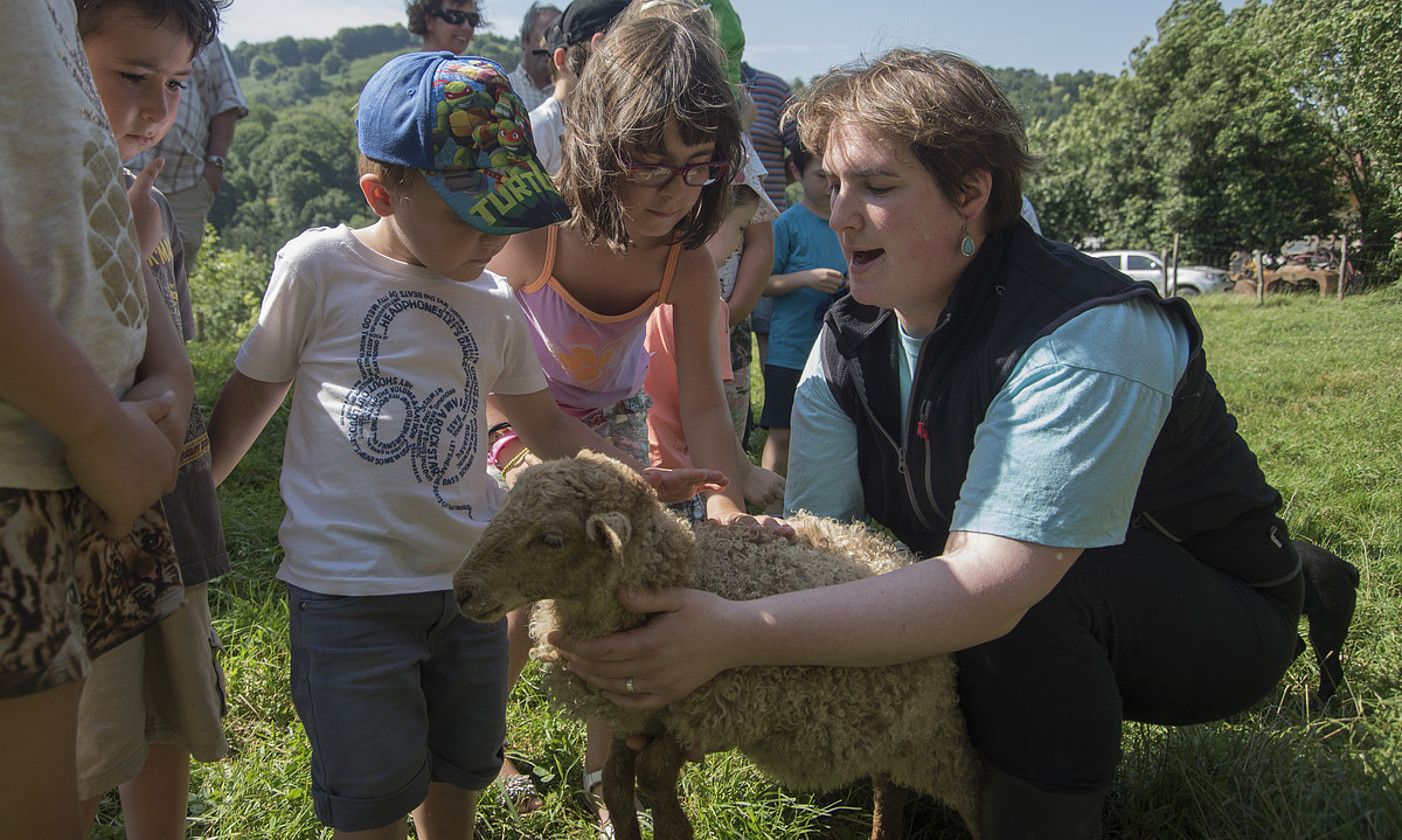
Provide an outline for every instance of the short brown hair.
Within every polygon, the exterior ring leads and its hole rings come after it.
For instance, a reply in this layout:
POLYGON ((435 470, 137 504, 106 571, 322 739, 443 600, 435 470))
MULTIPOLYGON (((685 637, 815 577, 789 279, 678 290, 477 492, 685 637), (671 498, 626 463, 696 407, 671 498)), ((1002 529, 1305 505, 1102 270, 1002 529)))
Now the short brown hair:
MULTIPOLYGON (((409 0, 405 8, 408 21, 408 30, 412 34, 422 37, 427 34, 427 19, 430 12, 438 10, 443 7, 445 0, 409 0)), ((474 2, 474 8, 480 16, 483 12, 483 2, 474 2)), ((485 28, 487 23, 484 18, 479 28, 485 28)))
POLYGON ((901 49, 892 50, 874 61, 834 69, 805 88, 788 112, 797 121, 801 142, 821 157, 825 152, 829 133, 836 124, 850 124, 904 142, 930 175, 946 198, 955 203, 965 178, 975 170, 987 170, 992 175, 992 190, 984 212, 989 232, 999 230, 1018 219, 1021 210, 1023 178, 1039 161, 1028 152, 1025 130, 1016 109, 985 71, 969 60, 950 52, 901 49))
MULTIPOLYGON (((569 104, 558 185, 574 211, 570 223, 590 242, 604 239, 613 250, 624 250, 629 244, 623 209, 613 190, 625 175, 625 157, 642 149, 663 149, 666 125, 675 124, 682 140, 690 146, 715 141, 714 160, 730 163, 733 172, 741 165, 743 156, 737 106, 724 74, 723 53, 704 23, 683 21, 661 16, 634 16, 616 21, 590 59, 569 104)), ((728 213, 730 178, 703 186, 694 212, 680 222, 675 233, 686 248, 701 247, 728 213)))
POLYGON ((370 158, 361 153, 358 158, 358 174, 362 176, 368 174, 376 175, 387 188, 398 193, 423 176, 419 170, 399 164, 388 163, 370 158))

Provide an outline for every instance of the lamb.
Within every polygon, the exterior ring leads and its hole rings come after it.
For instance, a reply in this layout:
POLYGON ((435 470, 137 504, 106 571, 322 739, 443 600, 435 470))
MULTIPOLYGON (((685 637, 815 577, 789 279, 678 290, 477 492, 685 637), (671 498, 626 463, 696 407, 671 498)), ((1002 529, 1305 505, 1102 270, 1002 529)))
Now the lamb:
POLYGON ((977 785, 981 769, 957 700, 954 662, 948 655, 880 668, 759 667, 730 670, 665 709, 647 712, 622 709, 558 665, 558 652, 544 640, 553 629, 578 638, 596 638, 646 621, 617 603, 618 588, 689 586, 738 600, 833 584, 886 572, 915 561, 906 550, 864 528, 803 515, 789 519, 798 535, 792 540, 757 530, 701 524, 694 529, 666 508, 637 474, 607 457, 583 453, 577 459, 546 462, 527 469, 453 579, 461 612, 478 621, 494 621, 520 606, 537 601, 531 628, 547 691, 565 711, 581 719, 597 717, 612 725, 616 740, 605 770, 607 802, 619 840, 641 840, 633 804, 634 782, 652 804, 656 840, 694 837, 675 790, 685 750, 698 744, 708 749, 738 748, 781 785, 804 790, 831 790, 871 776, 876 798, 872 837, 888 840, 901 834, 904 787, 937 797, 959 813, 971 832, 977 833, 977 785), (626 736, 640 733, 655 737, 637 754, 621 745, 626 736))

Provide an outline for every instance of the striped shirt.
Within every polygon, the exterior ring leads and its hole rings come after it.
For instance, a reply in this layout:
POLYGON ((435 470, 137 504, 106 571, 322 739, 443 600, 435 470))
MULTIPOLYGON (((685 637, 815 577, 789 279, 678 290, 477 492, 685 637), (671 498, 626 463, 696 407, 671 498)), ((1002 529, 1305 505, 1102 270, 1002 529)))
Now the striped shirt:
POLYGON ((131 170, 139 172, 153 156, 165 156, 165 165, 155 184, 165 194, 192 187, 202 175, 209 138, 209 123, 212 118, 231 109, 238 109, 240 119, 248 113, 247 103, 239 86, 226 49, 222 43, 215 41, 193 59, 189 87, 183 92, 174 124, 163 140, 128 163, 131 170))
POLYGON ((758 113, 749 131, 750 138, 767 172, 763 182, 766 193, 780 211, 787 207, 785 192, 786 183, 784 159, 785 142, 795 134, 792 122, 781 127, 781 114, 793 95, 789 85, 776 75, 756 69, 743 62, 741 68, 742 83, 754 101, 758 113))

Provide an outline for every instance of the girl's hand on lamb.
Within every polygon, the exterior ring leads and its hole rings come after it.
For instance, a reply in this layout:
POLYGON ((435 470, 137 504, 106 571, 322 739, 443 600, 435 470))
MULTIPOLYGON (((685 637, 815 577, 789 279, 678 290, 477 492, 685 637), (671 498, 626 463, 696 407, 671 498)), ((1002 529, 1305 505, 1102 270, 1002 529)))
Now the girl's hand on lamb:
POLYGON ((715 518, 721 525, 750 527, 765 530, 773 531, 779 535, 787 537, 793 536, 794 530, 786 521, 779 517, 764 515, 753 515, 741 512, 731 512, 715 518))
POLYGON ((620 591, 620 602, 632 612, 652 614, 648 622, 638 628, 591 640, 576 640, 552 632, 548 641, 563 652, 567 668, 621 707, 633 709, 657 709, 679 700, 733 664, 726 657, 735 649, 722 632, 731 603, 715 594, 690 589, 672 588, 660 590, 620 591))
POLYGON ((773 471, 754 465, 747 473, 743 483, 744 496, 746 503, 765 510, 772 505, 783 506, 786 481, 784 477, 773 471))
POLYGON ((644 478, 654 490, 661 501, 668 503, 684 501, 701 492, 717 492, 722 490, 730 483, 724 473, 716 470, 689 468, 669 469, 650 467, 643 471, 644 478))

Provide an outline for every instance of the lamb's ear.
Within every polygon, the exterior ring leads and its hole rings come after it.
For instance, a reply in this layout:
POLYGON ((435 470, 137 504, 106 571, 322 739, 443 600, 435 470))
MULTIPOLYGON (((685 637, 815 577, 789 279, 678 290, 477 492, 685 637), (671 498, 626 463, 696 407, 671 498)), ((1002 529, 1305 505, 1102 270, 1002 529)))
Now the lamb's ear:
POLYGON ((632 525, 629 519, 624 513, 616 511, 592 514, 586 521, 586 532, 591 540, 608 547, 615 559, 621 560, 623 547, 631 537, 632 525))

